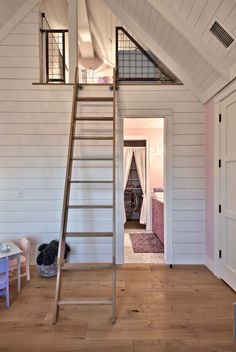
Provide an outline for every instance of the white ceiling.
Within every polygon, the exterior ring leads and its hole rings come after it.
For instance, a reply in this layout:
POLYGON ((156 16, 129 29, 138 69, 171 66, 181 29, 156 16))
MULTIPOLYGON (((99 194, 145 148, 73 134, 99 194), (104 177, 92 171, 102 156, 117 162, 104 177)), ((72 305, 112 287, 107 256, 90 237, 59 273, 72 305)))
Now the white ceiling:
POLYGON ((45 13, 46 14, 46 18, 49 23, 51 29, 68 29, 68 5, 67 0, 42 0, 40 3, 40 11, 45 13))
POLYGON ((27 0, 0 0, 0 28, 14 15, 17 11, 27 0))
POLYGON ((188 23, 199 35, 214 51, 218 55, 224 58, 231 63, 234 63, 236 59, 236 51, 234 45, 234 50, 226 50, 212 34, 209 30, 209 28, 213 23, 217 19, 234 37, 236 34, 236 2, 233 0, 229 0, 225 1, 221 0, 213 0, 215 1, 207 0, 166 0, 172 8, 183 21, 188 23))
POLYGON ((106 6, 103 0, 86 0, 87 5, 91 28, 94 40, 95 50, 99 56, 104 62, 109 64, 113 66, 115 65, 115 27, 122 25, 121 21, 114 15, 110 8, 106 6))
MULTIPOLYGON (((236 75, 236 71, 234 65, 236 52, 235 45, 226 50, 209 31, 209 27, 219 13, 227 13, 226 8, 233 10, 235 4, 233 0, 155 0, 103 0, 120 18, 125 25, 129 26, 130 30, 138 36, 169 69, 179 77, 198 98, 204 102, 231 80, 236 75), (218 49, 214 47, 216 40, 218 49)), ((233 16, 236 23, 236 14, 230 13, 228 19, 233 16)), ((227 14, 222 17, 226 18, 227 14)))

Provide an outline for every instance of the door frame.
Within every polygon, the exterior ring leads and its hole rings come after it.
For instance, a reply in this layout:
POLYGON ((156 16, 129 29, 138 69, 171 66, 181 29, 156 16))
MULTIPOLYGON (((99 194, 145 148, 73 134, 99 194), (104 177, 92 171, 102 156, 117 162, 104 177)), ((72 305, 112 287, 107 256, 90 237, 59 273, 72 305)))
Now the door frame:
MULTIPOLYGON (((156 116, 152 116, 151 118, 164 118, 164 191, 164 235, 165 243, 164 260, 166 264, 174 264, 173 251, 173 245, 172 220, 172 151, 172 127, 173 115, 172 110, 166 110, 156 116)), ((124 137, 123 134, 123 118, 145 118, 142 116, 120 116, 120 129, 119 150, 120 160, 118 173, 120 180, 119 184, 122 185, 118 190, 118 194, 119 204, 123 204, 123 149, 123 145, 121 145, 121 139, 123 144, 124 137)), ((124 264, 124 226, 122 230, 121 221, 124 225, 124 212, 120 205, 119 218, 121 219, 118 233, 117 234, 117 264, 124 264)))
POLYGON ((221 220, 219 210, 219 205, 221 201, 220 184, 221 179, 220 178, 220 170, 219 166, 220 152, 220 144, 221 140, 220 131, 219 115, 221 112, 220 105, 223 100, 236 91, 236 83, 235 81, 230 84, 223 90, 219 94, 214 97, 214 141, 213 145, 214 149, 213 155, 214 159, 213 180, 214 188, 213 194, 214 214, 213 224, 214 226, 214 264, 212 270, 217 277, 223 279, 222 272, 221 261, 219 257, 219 251, 221 248, 221 235, 220 231, 221 225, 221 220))

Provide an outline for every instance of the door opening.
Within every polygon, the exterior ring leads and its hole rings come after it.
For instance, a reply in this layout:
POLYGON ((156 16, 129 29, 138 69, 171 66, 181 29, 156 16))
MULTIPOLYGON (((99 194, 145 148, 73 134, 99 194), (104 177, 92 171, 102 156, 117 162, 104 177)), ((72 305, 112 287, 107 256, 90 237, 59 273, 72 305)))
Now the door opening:
POLYGON ((124 263, 164 263, 164 196, 164 118, 124 118, 124 144, 123 148, 124 180, 124 211, 125 215, 124 226, 124 263))

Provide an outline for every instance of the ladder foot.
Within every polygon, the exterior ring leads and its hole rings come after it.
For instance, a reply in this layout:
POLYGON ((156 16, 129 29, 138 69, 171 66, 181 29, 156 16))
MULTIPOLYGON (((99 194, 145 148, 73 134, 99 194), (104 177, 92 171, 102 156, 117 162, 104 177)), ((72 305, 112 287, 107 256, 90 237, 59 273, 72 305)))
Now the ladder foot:
POLYGON ((57 304, 57 308, 56 306, 54 313, 53 311, 53 315, 52 324, 55 325, 56 324, 58 317, 58 313, 59 307, 57 304))
POLYGON ((115 324, 116 322, 116 313, 115 304, 113 301, 112 314, 112 324, 115 324))

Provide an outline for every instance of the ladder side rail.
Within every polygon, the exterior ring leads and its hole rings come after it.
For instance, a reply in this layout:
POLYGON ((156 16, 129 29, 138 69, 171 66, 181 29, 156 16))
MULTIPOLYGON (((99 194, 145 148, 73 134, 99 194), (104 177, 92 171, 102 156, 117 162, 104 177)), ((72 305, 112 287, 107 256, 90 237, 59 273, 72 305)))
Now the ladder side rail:
POLYGON ((55 324, 57 320, 59 305, 58 307, 58 302, 60 298, 61 290, 61 277, 62 273, 61 271, 61 267, 64 261, 65 241, 65 237, 64 235, 66 230, 67 224, 68 214, 68 210, 67 206, 70 195, 70 185, 69 180, 71 176, 72 168, 72 156, 74 144, 73 137, 75 133, 75 125, 76 127, 75 121, 77 109, 77 96, 78 92, 77 77, 78 68, 76 68, 75 73, 75 77, 73 91, 73 98, 71 119, 70 126, 69 140, 67 158, 66 173, 64 187, 64 193, 62 211, 62 217, 60 231, 60 235, 58 252, 57 269, 57 273, 56 290, 54 307, 53 322, 55 324))
MULTIPOLYGON (((62 212, 62 218, 60 234, 60 239, 63 239, 67 228, 68 212, 68 207, 70 195, 70 189, 71 189, 69 180, 71 179, 72 171, 72 158, 74 150, 74 140, 76 124, 75 117, 76 119, 77 107, 77 101, 78 89, 77 78, 78 68, 76 68, 75 72, 75 76, 73 92, 73 101, 71 119, 70 126, 69 141, 67 157, 67 161, 65 181, 64 192, 62 212)), ((62 251, 63 249, 63 254, 61 259, 59 255, 58 257, 58 264, 63 264, 64 260, 64 248, 59 248, 59 249, 58 253, 61 255, 60 249, 62 251)))
POLYGON ((116 72, 114 68, 113 71, 113 230, 112 251, 112 261, 113 265, 112 272, 112 323, 115 323, 116 319, 116 72))

